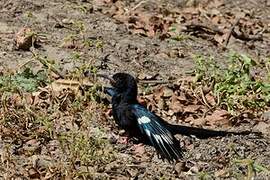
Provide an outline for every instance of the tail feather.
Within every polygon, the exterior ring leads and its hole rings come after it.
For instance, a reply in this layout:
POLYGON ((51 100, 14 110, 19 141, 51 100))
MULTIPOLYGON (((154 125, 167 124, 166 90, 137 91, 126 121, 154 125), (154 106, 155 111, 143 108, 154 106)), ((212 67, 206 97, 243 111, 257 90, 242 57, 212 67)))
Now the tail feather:
POLYGON ((173 134, 180 134, 189 136, 192 135, 196 136, 197 138, 204 139, 214 137, 232 135, 245 135, 254 134, 260 136, 261 136, 261 133, 257 132, 247 131, 234 132, 230 131, 220 131, 205 129, 193 127, 186 126, 180 125, 176 125, 168 124, 168 126, 170 130, 173 134))

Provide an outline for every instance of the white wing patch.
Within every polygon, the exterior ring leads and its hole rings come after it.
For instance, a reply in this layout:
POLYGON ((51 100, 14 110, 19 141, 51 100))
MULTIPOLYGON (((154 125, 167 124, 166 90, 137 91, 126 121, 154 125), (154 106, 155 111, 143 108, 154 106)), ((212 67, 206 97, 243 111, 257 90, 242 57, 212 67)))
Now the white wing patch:
MULTIPOLYGON (((169 144, 173 144, 172 139, 171 141, 172 137, 171 134, 167 132, 167 133, 163 131, 162 134, 158 135, 160 134, 152 134, 154 138, 155 138, 158 143, 162 143, 163 145, 163 141, 164 141, 169 144)), ((138 122, 141 126, 141 124, 146 124, 151 122, 151 119, 150 118, 146 116, 141 116, 143 117, 138 118, 138 122)), ((151 137, 151 133, 149 129, 145 129, 145 131, 147 135, 147 136, 151 137)), ((154 123, 157 123, 160 127, 160 124, 156 122, 154 123)))
POLYGON ((170 161, 172 161, 178 159, 182 157, 182 153, 179 145, 176 140, 173 136, 171 132, 166 128, 166 124, 162 123, 162 119, 152 113, 142 106, 136 104, 132 106, 132 111, 136 117, 137 119, 138 125, 142 133, 146 135, 151 143, 158 151, 161 155, 162 157, 166 158, 170 161))
POLYGON ((139 118, 138 119, 139 124, 148 123, 152 122, 151 121, 148 117, 144 116, 143 116, 139 118))

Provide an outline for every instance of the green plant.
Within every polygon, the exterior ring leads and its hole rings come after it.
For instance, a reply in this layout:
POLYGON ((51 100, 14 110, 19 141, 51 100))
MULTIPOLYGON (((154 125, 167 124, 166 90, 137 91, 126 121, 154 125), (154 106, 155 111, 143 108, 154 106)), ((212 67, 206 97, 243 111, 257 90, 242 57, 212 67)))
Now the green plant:
POLYGON ((246 171, 245 179, 250 180, 252 179, 257 175, 255 174, 263 171, 266 172, 270 172, 267 168, 263 166, 256 163, 255 162, 254 160, 250 159, 242 159, 240 160, 234 160, 234 162, 233 163, 239 167, 243 167, 247 170, 246 171))
POLYGON ((26 67, 24 71, 16 74, 11 74, 5 75, 0 77, 0 90, 3 91, 13 92, 20 91, 32 92, 36 90, 39 86, 43 86, 44 84, 48 82, 48 79, 45 71, 41 70, 42 71, 38 71, 35 75, 33 72, 30 68, 26 67))
POLYGON ((198 179, 202 180, 206 180, 211 179, 209 174, 206 172, 202 171, 197 174, 198 178, 198 179))
POLYGON ((75 132, 76 131, 65 132, 61 133, 58 137, 58 139, 61 145, 63 152, 68 155, 69 160, 75 164, 76 161, 80 161, 80 165, 91 166, 94 162, 97 163, 107 163, 107 162, 112 160, 113 157, 112 150, 109 146, 110 146, 108 141, 107 140, 102 138, 102 132, 98 129, 93 129, 96 131, 90 134, 88 134, 79 131, 75 132))
POLYGON ((211 87, 216 97, 219 98, 220 105, 225 106, 230 112, 234 112, 234 110, 245 110, 248 108, 255 110, 259 110, 264 108, 269 105, 270 101, 270 84, 269 80, 263 80, 266 78, 257 78, 251 75, 252 70, 257 67, 257 64, 249 57, 243 54, 231 53, 228 59, 228 65, 223 67, 219 65, 211 58, 206 58, 202 56, 195 56, 196 70, 196 82, 200 82, 203 86, 207 86, 211 87))

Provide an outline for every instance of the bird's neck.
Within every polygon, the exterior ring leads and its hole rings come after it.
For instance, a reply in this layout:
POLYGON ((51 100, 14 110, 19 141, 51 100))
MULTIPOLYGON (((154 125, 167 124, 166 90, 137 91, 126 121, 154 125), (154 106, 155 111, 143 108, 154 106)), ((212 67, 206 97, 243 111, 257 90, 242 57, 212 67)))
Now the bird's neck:
POLYGON ((121 102, 130 103, 137 103, 137 91, 127 91, 123 93, 122 94, 121 102))
POLYGON ((124 102, 131 104, 137 104, 138 103, 137 98, 136 96, 136 98, 130 97, 126 97, 121 101, 124 102))
POLYGON ((115 94, 115 96, 113 96, 114 105, 115 104, 119 104, 117 105, 125 103, 132 104, 136 104, 138 102, 137 99, 137 89, 131 88, 129 88, 127 89, 123 92, 115 94))

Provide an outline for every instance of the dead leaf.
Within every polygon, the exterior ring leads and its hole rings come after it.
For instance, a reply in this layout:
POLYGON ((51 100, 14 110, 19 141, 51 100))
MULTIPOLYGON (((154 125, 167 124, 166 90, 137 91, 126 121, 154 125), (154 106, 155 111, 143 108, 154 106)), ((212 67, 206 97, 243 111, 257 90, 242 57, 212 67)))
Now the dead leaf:
POLYGON ((184 122, 189 123, 193 122, 194 120, 195 119, 191 116, 190 116, 186 118, 185 117, 184 122))
POLYGON ((136 169, 129 169, 131 168, 125 170, 128 172, 130 176, 134 178, 135 179, 137 179, 133 177, 136 177, 138 173, 138 170, 136 169))
POLYGON ((169 110, 165 113, 169 116, 170 116, 174 115, 174 111, 170 110, 169 110))
POLYGON ((207 101, 212 107, 216 105, 215 97, 209 93, 205 96, 205 97, 207 101))
POLYGON ((185 94, 184 93, 180 93, 179 97, 178 95, 177 98, 180 102, 181 104, 185 104, 187 102, 187 98, 185 94))
POLYGON ((16 48, 17 47, 19 49, 25 50, 29 50, 31 46, 35 44, 37 41, 37 37, 33 31, 31 30, 33 29, 27 28, 23 28, 19 30, 15 37, 16 48))
POLYGON ((173 94, 171 98, 171 101, 169 105, 169 109, 170 109, 175 113, 183 112, 183 106, 179 100, 178 101, 178 96, 177 96, 173 94))
POLYGON ((24 144, 23 148, 26 153, 31 153, 35 152, 39 147, 40 149, 40 142, 35 139, 32 139, 28 141, 24 144))
POLYGON ((139 155, 143 155, 145 153, 145 149, 143 144, 137 144, 139 145, 135 145, 133 146, 134 152, 135 154, 139 155))
POLYGON ((205 125, 206 121, 206 119, 204 118, 196 118, 198 119, 193 119, 190 123, 193 125, 197 126, 201 126, 205 125))
POLYGON ((224 33, 223 35, 215 34, 214 36, 214 40, 220 44, 220 45, 223 44, 223 43, 227 37, 228 35, 228 33, 224 33))
POLYGON ((200 109, 201 107, 201 105, 189 105, 184 108, 184 112, 193 113, 194 113, 200 109))
POLYGON ((265 111, 262 116, 263 119, 267 121, 270 120, 270 111, 265 111))
POLYGON ((161 100, 161 96, 162 97, 164 93, 164 88, 166 87, 161 86, 163 87, 160 87, 156 89, 155 88, 153 95, 154 93, 154 98, 157 102, 160 98, 161 100))
POLYGON ((30 178, 37 179, 35 178, 39 179, 40 178, 40 174, 39 173, 36 169, 32 168, 28 170, 28 174, 30 178))
POLYGON ((49 89, 50 88, 55 92, 60 92, 66 89, 70 89, 74 91, 74 92, 78 92, 80 87, 82 86, 86 86, 89 87, 93 86, 93 83, 89 82, 87 79, 81 80, 83 81, 71 80, 63 79, 59 79, 51 83, 51 85, 49 85, 49 89))
POLYGON ((224 169, 223 169, 216 171, 215 174, 216 177, 220 177, 224 178, 229 177, 229 172, 228 172, 224 169))
POLYGON ((216 110, 213 112, 214 113, 205 117, 205 118, 207 122, 207 124, 212 125, 210 126, 217 125, 224 125, 229 123, 229 118, 227 117, 231 114, 227 113, 229 112, 225 110, 216 110))

